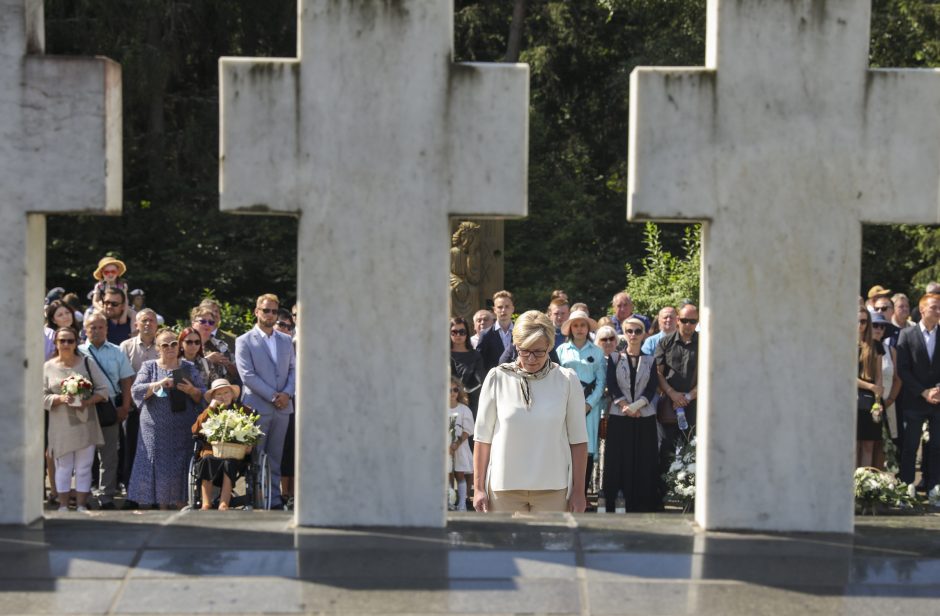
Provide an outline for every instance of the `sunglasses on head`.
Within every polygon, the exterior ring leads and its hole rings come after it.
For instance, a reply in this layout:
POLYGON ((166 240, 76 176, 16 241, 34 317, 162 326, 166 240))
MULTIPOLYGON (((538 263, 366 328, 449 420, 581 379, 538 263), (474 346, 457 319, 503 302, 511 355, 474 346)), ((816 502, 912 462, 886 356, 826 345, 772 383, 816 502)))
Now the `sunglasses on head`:
POLYGON ((684 324, 694 324, 698 323, 698 319, 692 318, 679 318, 679 321, 684 324))

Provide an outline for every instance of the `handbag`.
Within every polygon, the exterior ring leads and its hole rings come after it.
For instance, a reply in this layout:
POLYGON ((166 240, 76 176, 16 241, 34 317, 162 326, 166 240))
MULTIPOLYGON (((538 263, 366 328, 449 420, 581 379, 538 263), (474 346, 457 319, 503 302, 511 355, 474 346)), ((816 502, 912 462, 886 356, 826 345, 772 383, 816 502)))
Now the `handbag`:
MULTIPOLYGON (((102 427, 109 427, 115 425, 118 420, 117 411, 115 406, 108 397, 104 400, 95 404, 99 425, 102 427)), ((86 370, 94 386, 94 379, 90 370, 87 356, 84 359, 86 370)))
POLYGON ((675 424, 678 422, 676 413, 671 399, 664 394, 661 394, 658 399, 656 406, 656 413, 657 419, 660 424, 675 424))
POLYGON ((873 392, 866 390, 858 389, 857 408, 858 410, 863 411, 870 412, 875 402, 875 396, 873 392))

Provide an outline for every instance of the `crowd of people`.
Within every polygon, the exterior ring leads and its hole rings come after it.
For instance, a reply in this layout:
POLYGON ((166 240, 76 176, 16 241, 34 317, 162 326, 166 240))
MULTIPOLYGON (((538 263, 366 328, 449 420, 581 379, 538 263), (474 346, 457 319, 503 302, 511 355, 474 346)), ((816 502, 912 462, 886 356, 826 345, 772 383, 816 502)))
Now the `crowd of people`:
MULTIPOLYGON (((194 443, 207 408, 231 408, 258 415, 262 438, 254 447, 253 456, 267 455, 272 478, 271 499, 274 509, 292 506, 294 468, 293 401, 295 390, 295 338, 298 308, 284 309, 274 294, 262 294, 255 303, 255 327, 237 337, 221 329, 221 306, 213 298, 202 299, 188 314, 188 324, 175 330, 162 326, 163 318, 145 304, 145 293, 126 284, 124 262, 105 256, 93 273, 96 283, 89 294, 90 306, 83 311, 76 294, 53 288, 46 297, 44 335, 46 354, 43 379, 47 447, 46 454, 50 505, 62 510, 116 509, 115 498, 124 491, 124 508, 179 508, 188 504, 189 464, 197 449, 194 443)), ((216 464, 203 446, 197 463, 204 510, 213 505, 208 483, 221 488, 217 507, 227 510, 232 484, 243 467, 220 460, 216 464)))
POLYGON ((465 510, 469 500, 478 511, 561 510, 581 511, 594 507, 587 494, 598 493, 597 506, 612 512, 620 501, 628 512, 663 510, 665 487, 661 478, 681 437, 693 435, 696 417, 698 337, 698 312, 692 300, 660 309, 655 321, 635 312, 630 294, 621 291, 612 298, 612 313, 595 321, 585 303, 570 303, 565 292, 555 291, 545 312, 527 310, 514 321, 515 306, 511 292, 500 291, 493 295, 493 310, 479 310, 473 317, 473 331, 464 318, 450 319, 452 385, 451 426, 467 422, 459 406, 465 405, 474 423, 451 433, 455 444, 459 434, 472 435, 473 456, 455 455, 465 446, 451 444, 454 509, 465 510), (465 496, 465 482, 472 485, 472 500, 465 496))
MULTIPOLYGON (((473 317, 473 329, 462 317, 450 320, 452 385, 449 415, 461 429, 452 433, 451 479, 457 483, 451 508, 465 511, 468 501, 479 511, 593 510, 587 494, 597 493, 596 507, 612 513, 619 503, 626 512, 662 511, 668 492, 664 479, 680 445, 693 439, 697 416, 698 310, 691 300, 661 308, 653 321, 635 311, 630 295, 623 291, 612 297, 612 313, 595 321, 584 303, 570 303, 564 291, 555 291, 544 313, 530 310, 514 320, 513 294, 501 290, 493 296, 493 310, 479 310, 473 317), (457 455, 470 440, 474 455, 457 455), (471 425, 460 407, 465 406, 474 420, 471 425), (466 495, 466 484, 473 487, 472 498, 466 495)), ((940 448, 922 440, 923 429, 940 431, 940 353, 935 354, 937 325, 940 320, 940 284, 930 283, 912 316, 908 297, 876 285, 859 301, 857 465, 891 469, 897 463, 899 479, 911 485, 914 480, 917 455, 922 446, 922 479, 916 489, 924 491, 940 483, 940 448), (884 442, 897 452, 896 460, 886 459, 884 442)))

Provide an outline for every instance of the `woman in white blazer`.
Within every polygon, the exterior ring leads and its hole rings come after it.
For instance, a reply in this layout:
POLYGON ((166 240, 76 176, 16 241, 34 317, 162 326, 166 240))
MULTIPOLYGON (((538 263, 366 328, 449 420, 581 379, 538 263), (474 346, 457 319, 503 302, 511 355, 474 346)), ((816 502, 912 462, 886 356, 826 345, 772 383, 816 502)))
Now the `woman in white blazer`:
POLYGON ((554 327, 548 316, 538 311, 527 311, 513 325, 513 342, 519 351, 517 361, 499 365, 489 372, 482 385, 474 437, 474 508, 479 511, 562 511, 583 512, 586 506, 584 481, 587 455, 587 433, 585 419, 585 399, 580 382, 575 372, 551 362, 548 355, 554 344, 554 327))

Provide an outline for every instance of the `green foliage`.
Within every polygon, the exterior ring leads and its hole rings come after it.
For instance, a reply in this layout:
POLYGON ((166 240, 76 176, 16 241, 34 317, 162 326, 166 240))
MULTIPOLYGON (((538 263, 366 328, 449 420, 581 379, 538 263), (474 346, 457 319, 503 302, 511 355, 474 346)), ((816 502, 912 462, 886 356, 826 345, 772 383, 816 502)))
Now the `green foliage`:
POLYGON ((656 315, 660 309, 666 306, 678 307, 682 300, 691 299, 694 303, 699 304, 701 225, 685 226, 682 242, 682 254, 677 256, 663 247, 660 228, 654 223, 648 222, 645 226, 644 244, 646 249, 646 255, 642 262, 643 272, 637 275, 630 264, 626 265, 627 286, 637 312, 648 315, 656 315))

